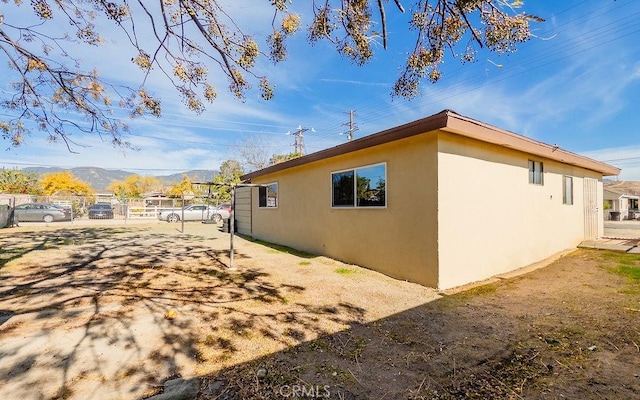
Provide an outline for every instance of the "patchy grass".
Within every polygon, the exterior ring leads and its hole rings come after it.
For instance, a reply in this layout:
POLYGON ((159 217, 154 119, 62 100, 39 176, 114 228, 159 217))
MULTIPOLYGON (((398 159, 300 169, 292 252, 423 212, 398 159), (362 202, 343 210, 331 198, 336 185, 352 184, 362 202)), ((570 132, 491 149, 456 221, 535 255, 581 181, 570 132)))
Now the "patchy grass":
POLYGON ((489 283, 481 285, 472 288, 464 292, 463 293, 467 296, 475 296, 491 294, 495 293, 498 289, 498 285, 494 283, 489 283))
POLYGON ((499 285, 498 283, 484 283, 469 287, 470 288, 460 291, 455 291, 454 294, 446 295, 441 302, 445 305, 457 306, 461 301, 465 301, 472 297, 481 296, 485 296, 493 294, 497 292, 499 285))
POLYGON ((603 252, 602 255, 603 259, 609 262, 601 266, 601 267, 614 274, 627 278, 630 284, 629 286, 619 288, 618 292, 626 294, 640 294, 640 255, 614 252, 603 252))
POLYGON ((640 267, 640 255, 636 254, 623 253, 617 252, 607 251, 602 252, 602 257, 606 260, 614 262, 620 265, 635 266, 640 267))
POLYGON ((253 239, 252 242, 270 248, 268 252, 274 254, 283 253, 292 255, 303 258, 313 258, 317 257, 316 255, 302 251, 291 248, 283 245, 280 245, 261 240, 257 239, 253 239))
POLYGON ((190 236, 184 241, 171 225, 161 224, 125 235, 95 234, 65 248, 24 248, 26 242, 45 243, 46 231, 0 236, 0 249, 12 249, 10 264, 25 269, 21 276, 2 276, 4 294, 0 298, 0 351, 3 355, 0 382, 23 374, 25 398, 85 399, 88 392, 104 398, 118 390, 135 399, 158 393, 158 383, 175 376, 201 376, 203 392, 196 400, 219 398, 276 400, 292 396, 294 386, 331 399, 485 399, 636 398, 640 388, 637 372, 640 337, 637 323, 640 256, 581 250, 521 277, 479 285, 444 297, 435 290, 396 280, 351 265, 268 243, 238 239, 237 270, 229 271, 224 264, 227 243, 211 233, 211 225, 192 224, 187 229, 199 229, 203 237, 190 236), (100 377, 78 378, 74 371, 100 364, 100 377), (35 381, 60 382, 43 396, 35 381), (34 336, 53 337, 46 348, 32 343, 34 336), (13 350, 30 346, 32 354, 26 357, 13 350), (73 357, 52 363, 52 358, 73 352, 73 357), (70 345, 59 337, 82 337, 70 345))
POLYGON ((640 267, 636 266, 619 265, 611 271, 617 274, 626 277, 635 283, 640 283, 640 267))
POLYGON ((337 268, 333 271, 341 275, 346 276, 353 275, 357 273, 357 270, 352 268, 344 267, 341 267, 337 268))

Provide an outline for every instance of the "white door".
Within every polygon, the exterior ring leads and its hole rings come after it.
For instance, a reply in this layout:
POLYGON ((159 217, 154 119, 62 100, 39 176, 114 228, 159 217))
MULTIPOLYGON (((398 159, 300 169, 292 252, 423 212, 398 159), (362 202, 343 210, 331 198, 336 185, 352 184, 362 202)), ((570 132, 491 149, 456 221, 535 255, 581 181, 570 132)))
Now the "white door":
POLYGON ((589 240, 596 239, 598 235, 598 212, 597 189, 598 179, 584 178, 584 230, 585 240, 589 240))

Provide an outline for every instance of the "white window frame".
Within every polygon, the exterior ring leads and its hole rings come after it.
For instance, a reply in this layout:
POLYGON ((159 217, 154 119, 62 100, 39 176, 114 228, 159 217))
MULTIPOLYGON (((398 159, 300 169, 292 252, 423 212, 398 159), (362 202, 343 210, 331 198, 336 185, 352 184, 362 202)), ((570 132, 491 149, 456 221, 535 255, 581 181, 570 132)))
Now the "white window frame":
POLYGON ((356 167, 333 171, 330 174, 330 203, 332 209, 386 209, 388 202, 387 170, 387 162, 381 162, 379 163, 369 164, 356 167), (376 206, 358 206, 357 187, 357 170, 373 167, 380 166, 380 165, 384 166, 384 172, 385 194, 384 205, 376 206), (353 171, 354 175, 354 200, 353 205, 342 205, 334 206, 334 193, 333 178, 334 174, 343 173, 353 171))
POLYGON ((258 208, 263 209, 273 209, 278 208, 279 204, 279 186, 277 180, 276 182, 272 182, 267 184, 264 184, 258 187, 258 208), (268 196, 267 194, 266 196, 266 205, 261 205, 260 201, 261 197, 260 193, 263 189, 268 191, 270 186, 275 186, 276 190, 275 205, 269 205, 268 196))
POLYGON ((563 204, 568 205, 574 205, 574 193, 573 176, 567 176, 563 175, 563 182, 562 186, 563 194, 562 199, 563 197, 563 204))
POLYGON ((544 184, 544 165, 542 161, 528 160, 528 169, 529 183, 531 184, 543 186, 544 184))

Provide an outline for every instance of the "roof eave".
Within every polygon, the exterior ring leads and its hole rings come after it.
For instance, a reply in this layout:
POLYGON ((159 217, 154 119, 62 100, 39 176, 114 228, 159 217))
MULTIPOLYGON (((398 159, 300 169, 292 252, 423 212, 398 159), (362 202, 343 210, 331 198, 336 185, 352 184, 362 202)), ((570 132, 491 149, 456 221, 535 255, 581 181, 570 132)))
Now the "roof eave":
POLYGON ((440 129, 446 126, 448 111, 446 110, 428 117, 374 134, 323 150, 267 167, 241 176, 241 181, 249 181, 254 178, 273 173, 290 168, 352 152, 409 137, 440 129))
POLYGON ((394 141, 412 136, 439 130, 444 131, 509 148, 545 158, 580 167, 600 173, 604 176, 618 176, 621 170, 616 167, 564 150, 556 146, 549 145, 481 122, 458 114, 449 110, 445 110, 431 116, 346 143, 301 157, 267 167, 263 169, 246 174, 241 177, 242 181, 251 181, 251 179, 309 163, 394 141))
POLYGON ((618 168, 565 150, 557 146, 548 144, 477 121, 454 113, 450 113, 446 127, 441 130, 478 140, 517 150, 537 156, 580 167, 600 173, 604 176, 618 176, 621 170, 618 168))

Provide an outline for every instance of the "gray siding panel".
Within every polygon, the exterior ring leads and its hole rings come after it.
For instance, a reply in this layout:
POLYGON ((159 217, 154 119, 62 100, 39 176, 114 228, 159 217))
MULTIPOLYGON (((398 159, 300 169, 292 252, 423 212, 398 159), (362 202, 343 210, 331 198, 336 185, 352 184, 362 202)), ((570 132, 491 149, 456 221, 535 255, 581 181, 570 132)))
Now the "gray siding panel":
POLYGON ((252 236, 252 226, 251 221, 252 217, 251 210, 251 187, 237 187, 235 195, 235 216, 237 227, 237 233, 252 236))

